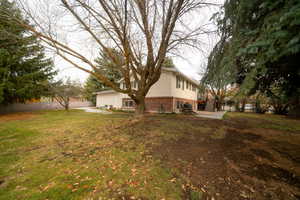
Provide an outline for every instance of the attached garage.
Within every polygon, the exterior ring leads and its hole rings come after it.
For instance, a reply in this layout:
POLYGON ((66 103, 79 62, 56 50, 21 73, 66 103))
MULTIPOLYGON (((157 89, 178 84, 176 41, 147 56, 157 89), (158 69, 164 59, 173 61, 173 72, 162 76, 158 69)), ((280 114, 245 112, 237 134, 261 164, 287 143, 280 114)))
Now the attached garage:
POLYGON ((106 91, 98 92, 97 95, 96 107, 100 108, 103 107, 109 108, 110 107, 118 108, 122 108, 122 99, 121 95, 123 94, 119 93, 115 92, 116 91, 108 90, 110 91, 106 91))

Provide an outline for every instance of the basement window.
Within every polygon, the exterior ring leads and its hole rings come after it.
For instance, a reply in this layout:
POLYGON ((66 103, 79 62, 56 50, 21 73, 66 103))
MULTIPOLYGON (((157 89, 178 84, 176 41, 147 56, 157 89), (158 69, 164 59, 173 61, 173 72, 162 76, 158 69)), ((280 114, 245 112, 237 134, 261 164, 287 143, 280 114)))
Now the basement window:
POLYGON ((176 101, 176 105, 177 109, 181 109, 183 105, 183 102, 181 101, 176 101))

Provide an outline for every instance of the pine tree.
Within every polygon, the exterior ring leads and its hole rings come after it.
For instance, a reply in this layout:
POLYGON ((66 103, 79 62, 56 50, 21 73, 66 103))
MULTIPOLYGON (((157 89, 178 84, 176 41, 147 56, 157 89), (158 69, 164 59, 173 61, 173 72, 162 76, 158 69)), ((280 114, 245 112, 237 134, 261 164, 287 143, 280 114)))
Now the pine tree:
POLYGON ((93 105, 96 105, 96 97, 95 92, 99 92, 104 90, 106 89, 103 83, 102 83, 97 79, 91 75, 90 74, 86 81, 84 87, 83 94, 85 98, 89 101, 93 103, 93 105))
MULTIPOLYGON (((120 67, 124 65, 124 59, 121 53, 111 48, 107 48, 107 50, 103 52, 100 52, 98 57, 95 61, 97 64, 97 68, 98 72, 100 72, 106 75, 109 79, 110 80, 114 82, 118 82, 121 78, 121 72, 119 71, 120 67)), ((90 101, 95 105, 96 103, 96 97, 95 92, 97 92, 110 89, 110 88, 93 76, 91 74, 86 81, 84 87, 84 89, 83 94, 86 99, 90 101)))
POLYGON ((175 68, 175 65, 172 59, 173 58, 167 57, 166 57, 163 63, 163 67, 168 68, 175 68))
POLYGON ((24 19, 19 9, 12 3, 7 0, 0 0, 0 11, 1 9, 0 18, 0 104, 8 104, 18 102, 22 102, 35 98, 40 98, 47 90, 46 83, 53 78, 55 74, 52 61, 45 56, 44 50, 36 36, 33 35, 23 28, 17 25, 13 20, 14 17, 29 25, 29 22, 24 19))
POLYGON ((300 0, 255 0, 251 1, 243 0, 226 0, 224 4, 224 10, 215 16, 219 17, 219 28, 222 35, 222 40, 226 40, 230 43, 226 57, 230 61, 230 65, 236 72, 236 81, 240 86, 240 91, 241 95, 252 95, 259 91, 265 94, 269 97, 277 102, 281 102, 282 106, 291 111, 295 109, 300 110, 300 70, 299 66, 300 44, 300 34, 299 30, 300 26, 300 0), (288 106, 284 106, 288 102, 288 106))

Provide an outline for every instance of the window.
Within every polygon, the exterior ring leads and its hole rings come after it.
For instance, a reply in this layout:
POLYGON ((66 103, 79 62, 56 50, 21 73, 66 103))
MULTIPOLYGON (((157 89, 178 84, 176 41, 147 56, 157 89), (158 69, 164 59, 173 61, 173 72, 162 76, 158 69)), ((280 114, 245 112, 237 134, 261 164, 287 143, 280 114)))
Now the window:
POLYGON ((180 101, 176 101, 176 105, 177 109, 181 109, 183 104, 184 103, 180 101))
POLYGON ((134 103, 133 100, 123 100, 123 107, 128 107, 126 108, 130 107, 134 107, 134 103))
POLYGON ((134 103, 133 105, 133 101, 129 100, 131 101, 127 101, 128 107, 133 107, 134 103))
POLYGON ((178 101, 177 100, 176 105, 177 109, 180 109, 180 102, 178 101))
POLYGON ((179 76, 176 76, 176 88, 181 88, 181 80, 179 76))
POLYGON ((192 90, 192 83, 191 83, 188 81, 186 81, 186 89, 191 90, 192 90))
POLYGON ((192 87, 193 92, 194 91, 196 91, 196 86, 194 84, 192 87))
POLYGON ((136 80, 135 82, 134 80, 133 84, 133 88, 137 89, 138 88, 137 85, 138 85, 136 80))
POLYGON ((131 81, 131 86, 133 89, 137 89, 137 81, 131 81))
POLYGON ((184 91, 184 85, 185 81, 183 79, 182 81, 182 88, 184 91))

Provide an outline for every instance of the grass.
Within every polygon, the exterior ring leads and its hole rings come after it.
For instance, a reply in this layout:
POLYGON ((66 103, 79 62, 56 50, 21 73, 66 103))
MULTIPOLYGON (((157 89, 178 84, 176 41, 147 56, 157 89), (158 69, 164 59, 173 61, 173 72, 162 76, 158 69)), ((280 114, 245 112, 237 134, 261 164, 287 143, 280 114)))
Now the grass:
POLYGON ((0 199, 49 199, 70 199, 97 198, 101 197, 105 199, 124 196, 145 197, 152 199, 165 198, 180 199, 181 191, 181 184, 168 181, 174 178, 171 170, 161 166, 160 161, 145 155, 145 147, 143 143, 137 144, 130 141, 130 136, 125 134, 121 135, 113 131, 113 127, 119 125, 130 116, 126 114, 103 115, 86 113, 79 111, 66 112, 62 111, 53 111, 39 114, 30 119, 19 121, 0 122, 0 164, 0 179, 5 181, 0 187, 0 199))
POLYGON ((255 121, 256 119, 256 124, 258 128, 267 128, 279 130, 284 131, 300 131, 300 125, 299 120, 291 118, 287 116, 282 115, 266 114, 245 113, 231 112, 230 114, 229 112, 225 115, 225 119, 232 119, 243 118, 249 120, 255 121))
MULTIPOLYGON (((96 113, 87 113, 77 110, 73 110, 69 112, 61 111, 52 111, 6 116, 0 117, 0 200, 7 200, 24 199, 28 200, 51 199, 131 199, 183 199, 187 196, 191 199, 201 199, 202 193, 200 189, 192 185, 189 179, 177 168, 167 164, 161 157, 152 155, 153 148, 180 141, 183 137, 196 138, 200 135, 215 140, 223 140, 226 136, 227 127, 223 124, 219 127, 213 119, 208 122, 192 118, 187 120, 187 116, 181 115, 172 115, 164 114, 147 116, 145 120, 135 120, 130 113, 115 113, 108 115, 103 115, 96 113), (189 187, 188 192, 184 188, 187 183, 189 187)), ((262 115, 233 113, 227 113, 225 120, 240 120, 244 119, 257 121, 267 121, 272 123, 259 124, 259 127, 291 131, 300 131, 300 126, 295 121, 278 116, 271 115, 266 118, 262 115)), ((187 161, 178 158, 176 162, 183 165, 188 165, 187 161)))

